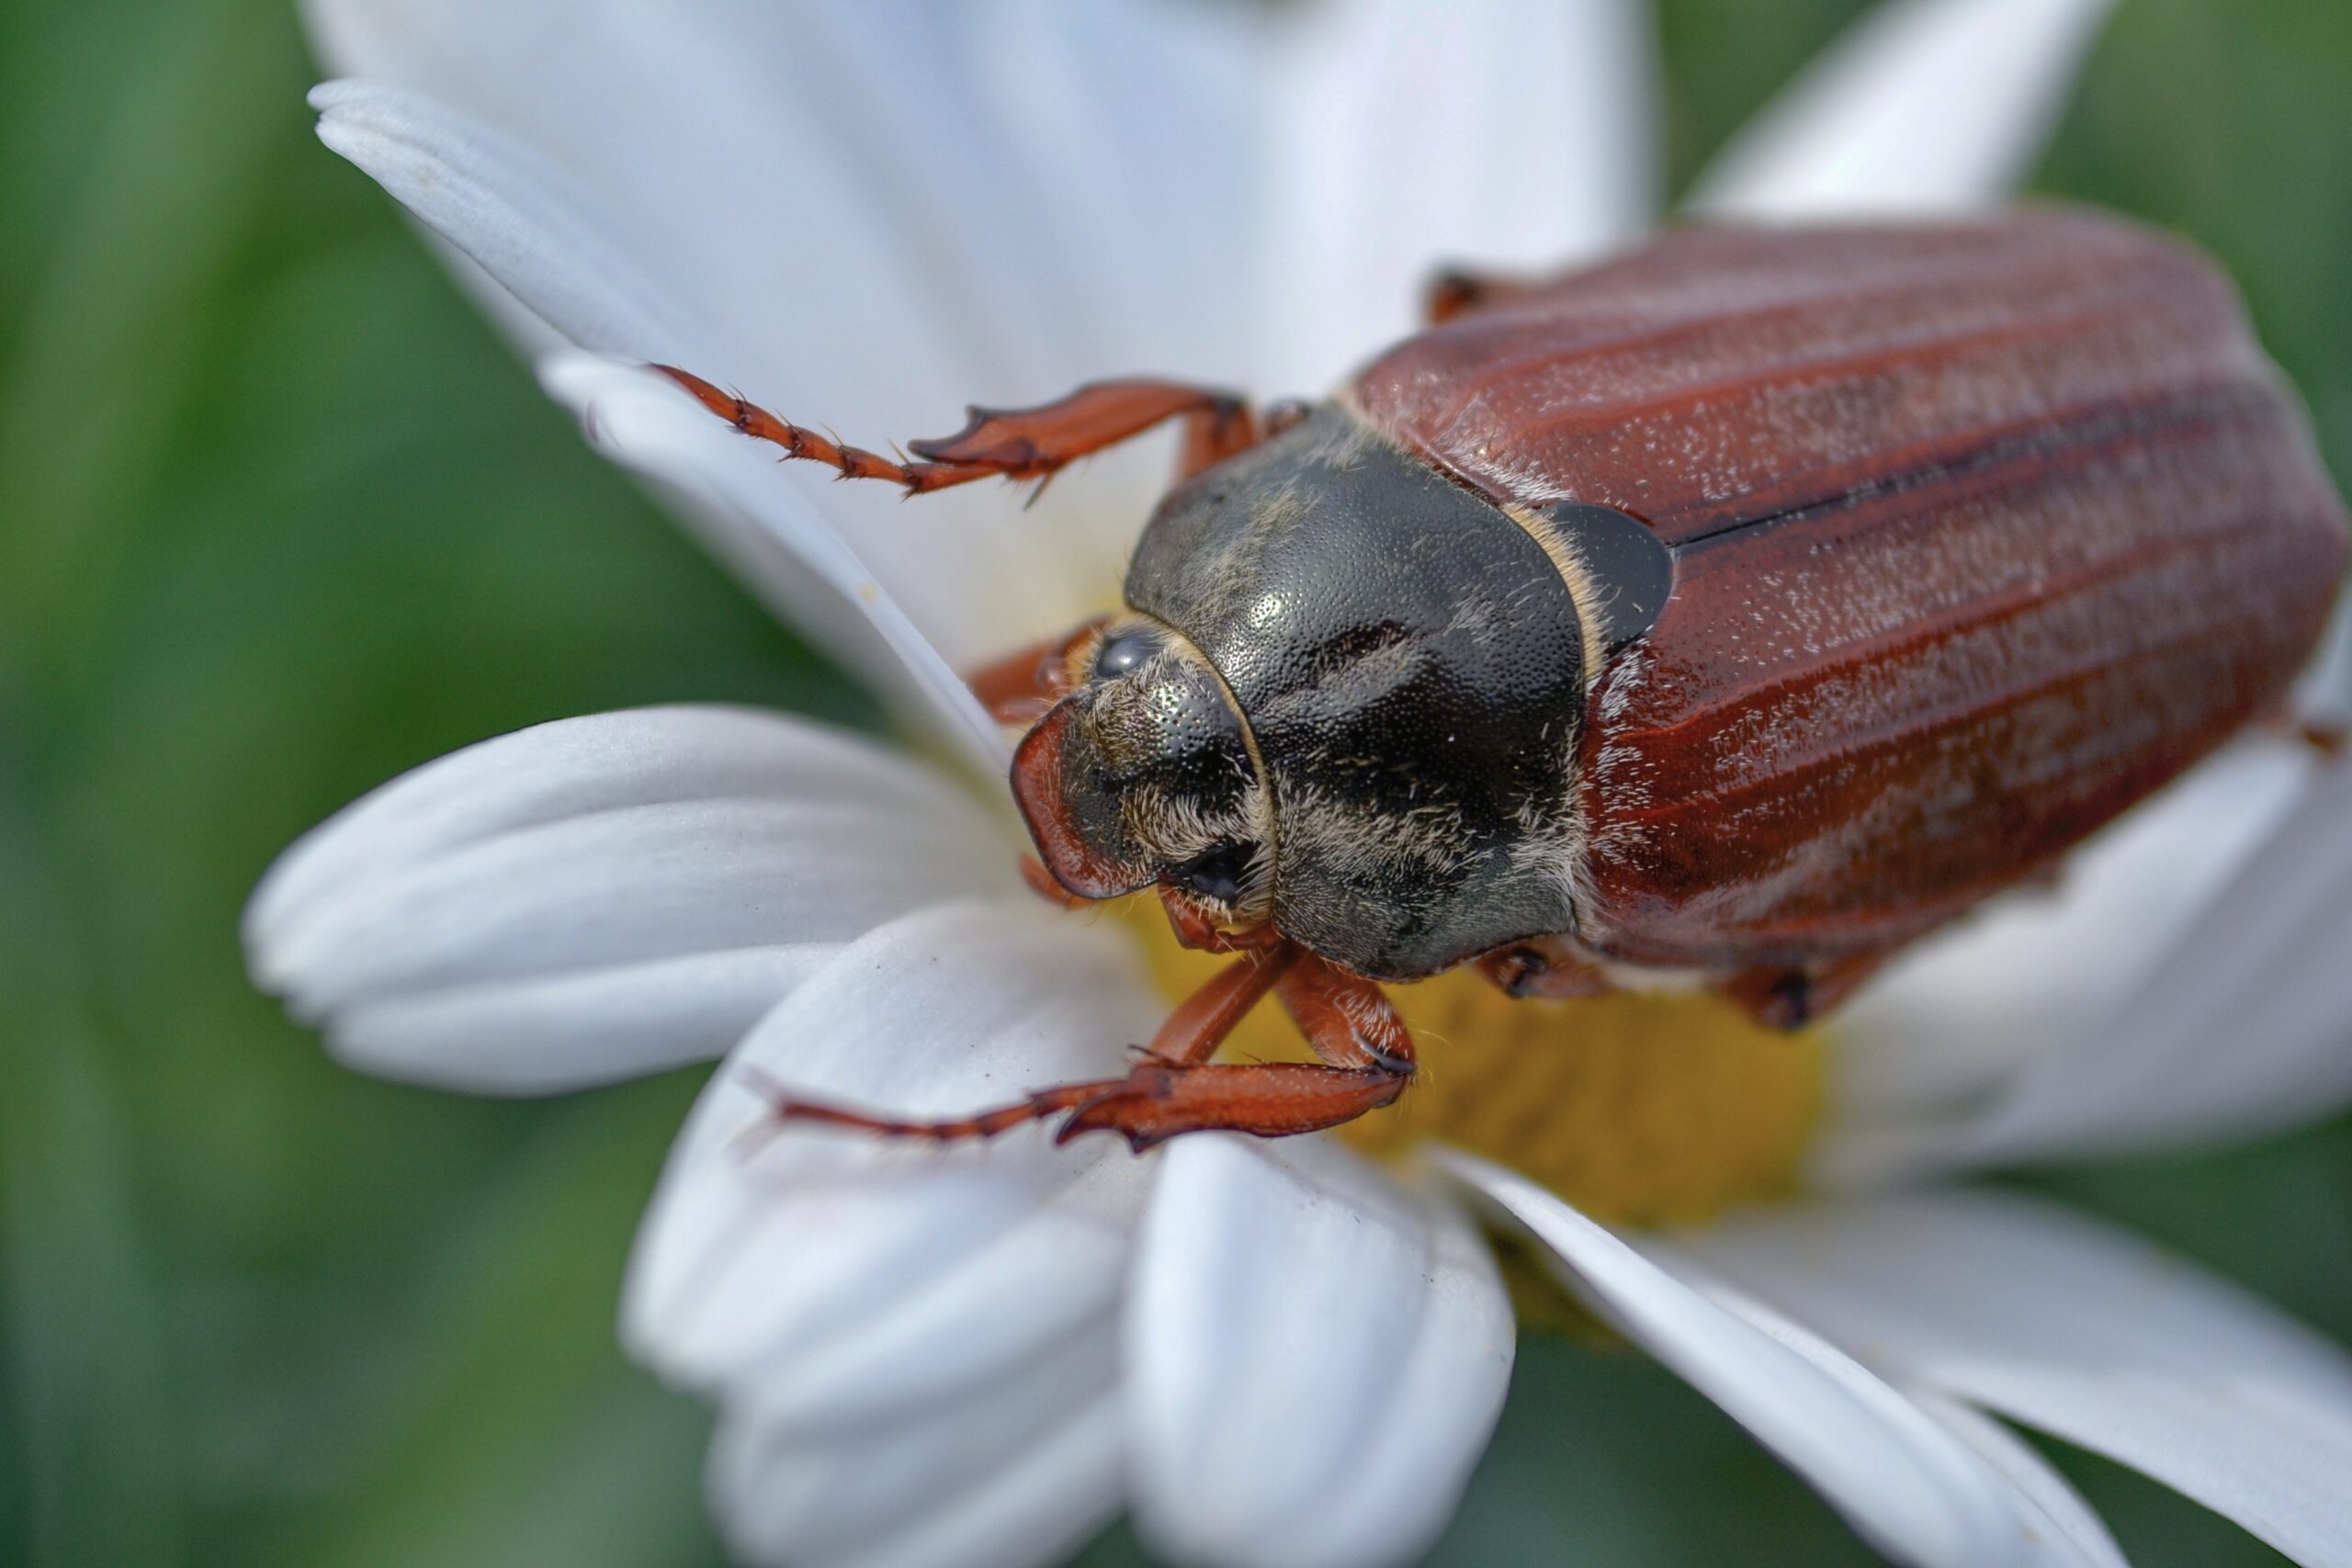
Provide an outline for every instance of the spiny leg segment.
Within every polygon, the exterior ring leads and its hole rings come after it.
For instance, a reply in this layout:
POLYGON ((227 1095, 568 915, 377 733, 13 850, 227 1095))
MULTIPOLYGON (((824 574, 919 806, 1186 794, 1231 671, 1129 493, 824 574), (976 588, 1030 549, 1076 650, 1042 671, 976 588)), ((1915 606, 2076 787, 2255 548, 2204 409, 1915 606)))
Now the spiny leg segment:
POLYGON ((820 462, 837 469, 842 478, 883 480, 917 495, 990 477, 1044 481, 1072 461, 1142 434, 1171 417, 1186 421, 1180 477, 1185 477, 1257 443, 1260 431, 1247 400, 1230 392, 1167 380, 1138 378, 1089 383, 1054 402, 1021 410, 969 409, 967 427, 951 437, 910 441, 912 461, 884 457, 787 421, 682 368, 653 366, 740 432, 779 446, 788 457, 820 462))

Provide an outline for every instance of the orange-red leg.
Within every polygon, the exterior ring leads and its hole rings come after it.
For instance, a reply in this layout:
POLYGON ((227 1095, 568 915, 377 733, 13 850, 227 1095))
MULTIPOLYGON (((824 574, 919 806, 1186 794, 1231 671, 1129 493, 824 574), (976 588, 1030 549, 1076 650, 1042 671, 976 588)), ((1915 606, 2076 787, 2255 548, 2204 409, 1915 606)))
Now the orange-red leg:
POLYGON ((1474 962, 1484 977, 1515 998, 1565 999, 1604 994, 1616 988, 1600 968, 1570 938, 1540 936, 1489 952, 1474 962))
POLYGON ((1061 1142, 1092 1130, 1117 1133, 1139 1150, 1187 1133, 1223 1130, 1272 1138, 1332 1127, 1393 1102, 1411 1080, 1417 1064, 1409 1033, 1377 986, 1286 943, 1272 952, 1295 955, 1273 982, 1273 989, 1321 1061, 1317 1064, 1213 1064, 1203 1054, 1189 1061, 1147 1060, 1116 1086, 1074 1108, 1057 1135, 1061 1142))
POLYGON ((969 671, 965 682, 990 714, 1002 724, 1031 725, 1071 689, 1070 662, 1073 653, 1099 632, 1108 616, 1097 616, 1071 631, 1057 635, 995 659, 969 671))
MULTIPOLYGON (((775 1114, 779 1122, 808 1122, 854 1128, 886 1135, 946 1141, 991 1136, 1010 1128, 1065 1112, 1083 1112, 1097 1101, 1145 1092, 1160 1078, 1184 1073, 1207 1061, 1237 1025, 1298 961, 1302 950, 1282 944, 1247 954, 1226 968, 1176 1009, 1140 1054, 1141 1059, 1125 1077, 1060 1086, 1033 1093, 1027 1100, 967 1117, 929 1121, 887 1118, 801 1100, 781 1094, 775 1097, 775 1114)), ((1087 1128, 1065 1125, 1063 1139, 1087 1128)))
POLYGON ((1423 297, 1424 321, 1430 326, 1441 325, 1464 314, 1525 295, 1542 285, 1536 279, 1499 275, 1486 275, 1448 267, 1432 278, 1423 297))
POLYGON ((1181 946, 1191 950, 1216 953, 1256 951, 1281 944, 1284 939, 1268 923, 1229 930, 1218 925, 1216 918, 1199 901, 1184 890, 1163 885, 1159 891, 1174 936, 1181 946))
POLYGON ((1864 984, 1893 954, 1893 949, 1851 954, 1806 968, 1759 967, 1733 973, 1719 983, 1715 988, 1765 1027, 1790 1030, 1800 1028, 1837 1008, 1864 984))
POLYGON ((1041 1089, 1023 1100, 962 1118, 924 1121, 896 1119, 775 1096, 775 1120, 848 1127, 882 1135, 944 1142, 990 1136, 1028 1122, 1065 1116, 1057 1142, 1096 1131, 1118 1134, 1138 1151, 1185 1133, 1217 1129, 1279 1137, 1330 1127, 1394 1101, 1412 1077, 1416 1060, 1410 1037, 1378 987, 1284 942, 1247 953, 1177 1008, 1125 1077, 1041 1089), (1209 1058, 1268 990, 1274 990, 1320 1059, 1317 1064, 1216 1064, 1209 1058))
POLYGON ((916 461, 895 459, 845 444, 781 418, 681 368, 654 366, 738 431, 780 446, 787 457, 825 463, 845 478, 877 479, 899 485, 910 494, 927 492, 993 476, 1043 482, 1069 463, 1180 416, 1186 422, 1179 477, 1184 477, 1256 444, 1258 424, 1247 402, 1233 393, 1166 380, 1136 378, 1090 383, 1054 402, 1025 410, 970 409, 967 427, 951 437, 908 442, 916 461))

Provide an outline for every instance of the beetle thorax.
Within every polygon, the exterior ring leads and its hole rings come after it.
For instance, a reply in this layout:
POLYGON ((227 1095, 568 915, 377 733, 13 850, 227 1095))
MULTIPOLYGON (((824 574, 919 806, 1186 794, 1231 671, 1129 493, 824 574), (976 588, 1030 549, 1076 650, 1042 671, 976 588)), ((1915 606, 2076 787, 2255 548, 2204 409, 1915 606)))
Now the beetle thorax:
MULTIPOLYGON (((1298 426, 1171 493, 1145 530, 1127 580, 1128 604, 1197 651, 1232 710, 1262 799, 1267 909, 1283 933, 1355 970, 1385 978, 1432 974, 1507 941, 1573 928, 1583 839, 1573 772, 1584 692, 1584 631, 1557 565, 1518 522, 1374 434, 1342 409, 1328 405, 1298 426)), ((1164 798, 1150 811, 1173 819, 1164 798)))

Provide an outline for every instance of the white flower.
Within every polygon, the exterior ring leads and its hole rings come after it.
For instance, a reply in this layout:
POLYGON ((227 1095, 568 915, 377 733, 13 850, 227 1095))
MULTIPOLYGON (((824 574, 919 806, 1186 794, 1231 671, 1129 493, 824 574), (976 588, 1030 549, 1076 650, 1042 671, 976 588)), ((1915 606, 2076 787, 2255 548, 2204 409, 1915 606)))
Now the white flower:
MULTIPOLYGON (((1430 264, 1555 265, 1634 236, 1654 216, 1651 81, 1637 0, 1436 7, 1144 4, 799 6, 313 0, 322 51, 364 79, 319 89, 322 134, 432 228, 601 449, 649 478, 770 600, 892 695, 948 752, 939 770, 780 715, 681 707, 569 720, 482 744, 385 786, 290 850, 254 900, 246 932, 256 975, 367 1070, 484 1092, 548 1092, 721 1055, 642 1229, 624 1315, 632 1348, 721 1406, 711 1495, 745 1558, 804 1565, 1050 1562, 1125 1507, 1179 1561, 1361 1568, 1411 1560, 1442 1527, 1493 1423, 1513 1354, 1510 1309, 1475 1214, 1512 1227, 1590 1309, 1720 1403, 1892 1558, 1934 1565, 2121 1561, 2086 1504, 1996 1415, 2141 1468, 2308 1563, 2352 1563, 2352 1358, 2223 1285, 2045 1202, 1921 1183, 1986 1164, 2273 1129, 2351 1098, 2352 771, 2253 743, 2206 767, 2091 846, 2061 888, 1923 948, 1845 1013, 1826 1052, 1789 1047, 1760 1098, 1742 1047, 1485 1058, 1644 1066, 1610 1114, 1660 1113, 1671 1136, 1581 1186, 1624 1211, 1690 1208, 1675 1180, 1760 1122, 1781 1141, 1698 1194, 1720 1201, 1804 1167, 1806 1197, 1669 1230, 1603 1225, 1534 1181, 1455 1145, 1392 1164, 1326 1138, 1189 1137, 1140 1159, 1109 1138, 1054 1149, 1035 1129, 941 1153, 808 1129, 755 1142, 768 1077, 835 1101, 948 1114, 1119 1066, 1168 1008, 1129 925, 1046 910, 1019 886, 999 735, 953 671, 1104 607, 1168 453, 1114 454, 1025 513, 999 491, 905 504, 772 463, 637 363, 678 362, 865 441, 946 428, 962 400, 1014 405, 1126 370, 1309 393, 1405 329, 1430 264), (1678 1075, 1730 1075, 1688 1102, 1730 1120, 1676 1130, 1678 1075)), ((2002 190, 2030 158, 2104 8, 2099 0, 1892 0, 1748 130, 1702 183, 1701 206, 1752 215, 1964 206, 2002 190)), ((1476 1041, 1429 1042, 1430 1070, 1393 1128, 1442 1133, 1481 1103, 1476 1041)), ((1583 1158, 1614 1126, 1572 1083, 1526 1101, 1587 1116, 1583 1158)), ((1559 1150, 1489 1142, 1532 1169, 1559 1150)))

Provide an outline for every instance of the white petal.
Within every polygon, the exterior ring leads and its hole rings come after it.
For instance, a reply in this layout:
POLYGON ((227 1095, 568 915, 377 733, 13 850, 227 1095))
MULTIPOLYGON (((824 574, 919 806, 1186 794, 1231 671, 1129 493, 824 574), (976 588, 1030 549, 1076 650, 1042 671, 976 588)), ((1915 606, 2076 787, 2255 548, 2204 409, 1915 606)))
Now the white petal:
POLYGON ((2079 62, 2097 34, 2113 0, 1884 0, 1736 136, 1696 183, 1689 206, 1705 215, 1780 220, 1966 211, 1998 202, 2028 174, 2068 97, 2079 62))
MULTIPOLYGON (((1844 1181, 1876 1180, 1929 1168, 2135 1149, 2173 1142, 2248 1136, 2328 1115, 2352 1099, 2352 972, 2343 962, 2352 933, 2352 764, 2321 767, 2289 747, 2278 762, 2240 775, 2245 793, 2227 808, 2217 801, 2206 818, 2216 840, 2230 844, 2250 820, 2278 814, 2274 800, 2292 807, 2163 950, 2133 970, 2131 986, 2095 1016, 2077 1020, 2075 1038, 2032 1055, 1995 1097, 1963 1113, 1909 1125, 1858 1126, 1825 1142, 1818 1157, 1823 1176, 1844 1181), (2310 782, 2298 791, 2277 787, 2289 777, 2310 782)), ((2116 909, 2115 919, 2162 918, 2172 890, 2152 886, 2140 910, 2116 909)), ((2210 847, 2184 844, 2179 863, 2193 871, 2210 847)))
POLYGON ((729 1411, 711 1483, 729 1531, 752 1557, 809 1564, 1045 1562, 1102 1525, 1115 1506, 1122 1456, 1114 1416, 1119 1303, 1150 1164, 1106 1139, 1057 1150, 1038 1129, 947 1151, 813 1129, 761 1137, 771 1078, 811 1098, 923 1114, 978 1110, 1054 1082, 1114 1074, 1158 1011, 1120 933, 1023 904, 948 907, 909 917, 853 943, 766 1018, 709 1086, 681 1138, 641 1233, 625 1295, 624 1333, 632 1351, 671 1377, 718 1397, 729 1411))
POLYGON ((1881 1123, 1973 1109, 2027 1065, 2071 1049, 2102 1026, 2197 931, 2217 897, 2294 809, 2314 771, 2308 749, 2283 741, 2244 743, 2210 761, 2089 840, 2064 863, 2054 884, 2008 894, 1899 957, 1837 1016, 1837 1111, 1842 1119, 1881 1123))
POLYGON ((559 721, 467 749, 385 785, 304 837, 270 871, 247 910, 243 934, 256 980, 325 1028, 338 1055, 385 1075, 497 1093, 576 1087, 720 1053, 837 945, 908 909, 988 887, 1011 888, 1012 846, 969 797, 876 748, 806 722, 734 709, 661 708, 559 721))
POLYGON ((1899 1562, 1965 1568, 1994 1562, 2086 1563, 2068 1538, 2049 1529, 2042 1506, 1902 1394, 1804 1329, 1744 1296, 1706 1280, 1684 1259, 1673 1273, 1548 1192, 1513 1173, 1466 1156, 1442 1155, 1444 1168, 1548 1251, 1562 1279, 1599 1314, 1723 1408, 1814 1487, 1867 1541, 1899 1562))
MULTIPOLYGON (((658 268, 635 253, 643 241, 529 149, 410 91, 349 81, 315 89, 322 139, 379 179, 505 295, 565 341, 632 362, 653 360, 708 368, 731 360, 719 335, 654 280, 658 268)), ((818 475, 781 471, 665 384, 656 392, 606 359, 553 359, 544 370, 550 392, 574 408, 609 455, 673 487, 707 543, 798 625, 918 715, 937 717, 951 737, 979 739, 978 755, 996 764, 997 737, 944 661, 810 498, 818 475)))
POLYGON ((1104 1337, 1072 1348, 1057 1374, 1015 1381, 989 1399, 958 1404, 872 1431, 805 1439, 732 1412, 722 1423, 711 1458, 709 1487, 713 1507, 735 1552, 746 1562, 804 1568, 1027 1568, 1059 1562, 1115 1516, 1125 1464, 1118 1399, 1108 1389, 1114 1374, 1115 1344, 1104 1337))
POLYGON ((1638 236, 1654 216, 1657 197, 1656 85, 1647 7, 1634 0, 1527 0, 1426 10, 1351 0, 1307 10, 1276 41, 1263 75, 1264 238, 1250 264, 1267 269, 1273 290, 1264 329, 1269 391, 1318 392, 1351 367, 1417 327, 1423 291, 1441 263, 1502 271, 1557 269, 1638 236))
MULTIPOLYGON (((990 521, 958 516, 931 497, 917 517, 922 536, 883 518, 896 495, 828 494, 833 476, 810 465, 779 468, 773 453, 738 437, 665 383, 651 389, 605 359, 554 359, 542 371, 551 393, 575 409, 606 454, 673 488, 708 544, 792 619, 917 714, 938 717, 950 736, 980 741, 978 754, 993 766, 1001 761, 995 731, 885 584, 911 586, 931 628, 964 663, 1092 614, 1115 574, 1105 550, 1073 545, 1057 553, 1051 519, 1023 518, 999 494, 990 521), (1024 576, 1004 576, 977 547, 1018 528, 1024 576), (847 521, 869 547, 854 549, 829 513, 847 521)), ((316 89, 322 140, 357 163, 526 309, 572 344, 628 361, 678 362, 716 377, 741 362, 738 348, 684 304, 676 279, 662 287, 662 264, 639 254, 656 243, 525 145, 410 91, 349 81, 316 89)))
POLYGON ((2298 686, 2293 700, 2293 711, 2304 721, 2340 731, 2352 728, 2352 595, 2340 597, 2319 649, 2298 686))
POLYGON ((1009 760, 1002 734, 934 644, 820 510, 783 476, 768 450, 738 435, 654 371, 585 355, 561 355, 543 363, 542 378, 551 394, 578 412, 592 446, 685 497, 691 516, 718 520, 708 540, 719 553, 741 563, 747 577, 771 585, 791 619, 874 676, 881 687, 914 712, 929 714, 984 774, 1001 775, 1009 760))
POLYGON ((691 306, 662 287, 629 234, 530 147, 413 92, 372 83, 345 81, 321 85, 310 95, 322 141, 368 174, 415 216, 459 249, 569 342, 598 353, 637 359, 695 361, 707 357, 719 340, 708 325, 686 313, 691 306))
POLYGON ((1761 1212, 1691 1235, 1681 1242, 1711 1268, 1806 1322, 1882 1371, 1986 1407, 2134 1467, 2235 1520, 2299 1562, 2352 1563, 2352 1509, 2346 1506, 2346 1478, 2352 1475, 2352 1356, 2234 1289, 2084 1217, 2019 1197, 1947 1191, 1761 1212))
POLYGON ((1261 1145, 1228 1136, 1196 1136, 1170 1145, 1147 1221, 1127 1325, 1138 1525, 1160 1550, 1182 1561, 1288 1568, 1367 1568, 1415 1560, 1448 1520, 1499 1410, 1513 1351, 1510 1309, 1485 1246, 1458 1215, 1424 1196, 1408 1192, 1336 1143, 1315 1138, 1261 1145))
POLYGON ((2028 1443, 2000 1422, 1972 1406, 1922 1388, 1909 1386, 1903 1391, 1910 1400, 2001 1472, 2039 1509, 2051 1529, 2069 1543, 2081 1562, 2095 1568, 2129 1568, 2106 1525, 2074 1487, 2028 1443))
POLYGON ((524 0, 487 8, 458 0, 315 0, 305 9, 333 66, 423 92, 539 150, 658 254, 669 282, 741 335, 734 372, 779 395, 841 394, 825 417, 905 427, 966 394, 994 400, 1050 395, 1151 338, 1172 348, 1238 337, 1228 323, 1241 209, 1227 181, 1245 164, 1253 127, 1234 112, 1256 27, 1245 17, 1173 6, 1041 0, 976 13, 915 3, 768 9, 695 0, 663 6, 524 0))
POLYGON ((1114 1312, 1145 1163, 1108 1138, 1057 1148, 1035 1128, 944 1150, 830 1130, 797 1128, 763 1138, 771 1081, 814 1100, 922 1116, 968 1112, 1015 1100, 1033 1089, 1122 1072, 1125 1047, 1148 1035, 1159 1010, 1122 932, 1023 901, 928 909, 879 928, 844 949, 761 1022, 707 1089, 680 1140, 640 1236, 626 1294, 625 1328, 631 1348, 672 1376, 809 1426, 854 1426, 1047 1352, 1057 1337, 1114 1312))
MULTIPOLYGON (((888 4, 777 10, 715 3, 471 6, 453 0, 319 0, 309 14, 330 60, 433 98, 536 155, 535 170, 496 182, 536 212, 551 183, 598 217, 566 228, 626 238, 631 276, 725 334, 685 355, 577 339, 582 345, 680 363, 776 409, 872 447, 953 429, 967 400, 1006 406, 1046 400, 1086 379, 1144 371, 1231 381, 1254 334, 1255 273, 1242 262, 1247 205, 1233 171, 1248 168, 1255 140, 1243 90, 1255 24, 1237 9, 1042 0, 984 13, 888 4)), ((1030 513, 994 485, 937 495, 903 509, 885 486, 829 487, 830 474, 786 469, 783 482, 817 495, 873 573, 958 665, 1046 634, 1109 607, 1128 544, 1166 478, 1167 445, 1154 442, 1066 478, 1030 513)), ((557 243, 498 280, 535 298, 595 291, 609 245, 575 254, 557 243)), ((516 216, 466 212, 487 237, 454 236, 486 261, 508 254, 516 216)), ((434 156, 469 168, 495 152, 474 136, 434 156)))

